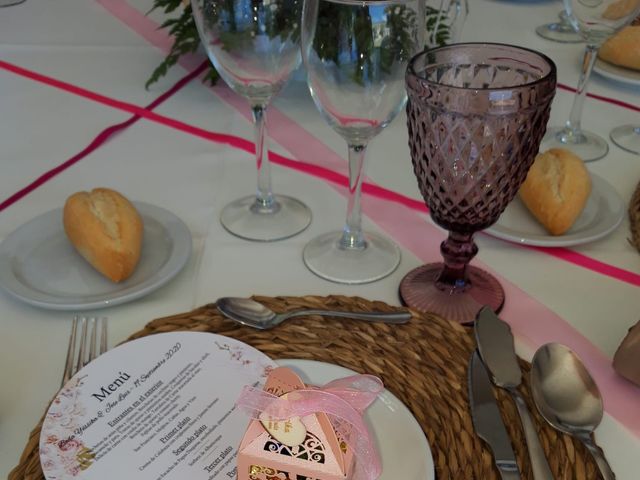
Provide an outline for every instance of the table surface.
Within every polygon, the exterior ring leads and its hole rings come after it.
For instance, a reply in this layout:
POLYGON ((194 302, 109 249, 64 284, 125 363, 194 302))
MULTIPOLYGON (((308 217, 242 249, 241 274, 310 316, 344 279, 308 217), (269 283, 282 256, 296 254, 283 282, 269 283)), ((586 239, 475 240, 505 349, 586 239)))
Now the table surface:
MULTIPOLYGON (((102 130, 130 118, 130 105, 142 107, 153 101, 204 60, 203 55, 187 59, 146 91, 144 83, 166 54, 167 34, 154 28, 163 17, 158 11, 146 16, 151 0, 59 0, 55 2, 29 1, 0 11, 0 180, 1 202, 26 188, 27 193, 0 212, 0 240, 35 216, 61 206, 70 193, 104 185, 118 190, 134 200, 150 203, 172 211, 186 223, 193 237, 193 254, 184 270, 166 286, 133 302, 83 314, 106 315, 110 320, 109 344, 116 345, 154 318, 188 310, 222 296, 334 294, 357 295, 398 305, 397 286, 408 270, 438 258, 438 246, 445 234, 425 214, 372 194, 363 196, 364 226, 395 238, 402 250, 402 263, 392 275, 378 282, 357 286, 334 285, 315 276, 302 264, 301 251, 306 242, 322 232, 341 228, 346 212, 345 188, 311 173, 308 167, 316 165, 347 176, 346 146, 315 111, 301 69, 274 102, 269 114, 272 151, 301 162, 302 170, 273 164, 273 190, 303 199, 314 213, 309 229, 288 240, 266 244, 242 241, 223 230, 217 218, 225 203, 255 190, 255 164, 250 154, 201 137, 202 130, 252 139, 248 107, 221 84, 213 89, 194 79, 154 110, 158 117, 141 119, 115 135, 84 158, 54 175, 54 169, 87 147, 102 130), (14 66, 103 96, 90 98, 26 76, 14 66), (178 120, 172 128, 161 119, 178 120)), ((640 429, 621 405, 640 407, 640 390, 614 376, 609 360, 640 312, 640 256, 628 242, 629 224, 627 218, 605 239, 564 250, 534 250, 479 234, 477 263, 491 269, 504 283, 507 297, 502 315, 514 328, 519 353, 526 358, 544 341, 564 341, 580 352, 604 390, 607 413, 596 435, 621 480, 637 478, 640 429)), ((33 308, 0 291, 0 366, 0 477, 15 466, 30 431, 59 387, 72 313, 33 308)), ((556 19, 562 2, 475 0, 461 40, 512 43, 543 51, 557 63, 560 85, 576 86, 583 45, 552 43, 536 36, 534 27, 556 19)), ((409 157, 404 113, 370 144, 366 170, 368 181, 412 199, 421 199, 409 157)), ((594 73, 589 92, 625 103, 632 108, 593 98, 586 99, 582 125, 605 136, 617 125, 639 121, 640 86, 616 82, 594 73)), ((607 158, 587 164, 588 169, 613 185, 626 205, 640 177, 640 158, 611 145, 607 158)), ((552 109, 550 124, 559 125, 567 119, 574 94, 559 87, 552 109)))

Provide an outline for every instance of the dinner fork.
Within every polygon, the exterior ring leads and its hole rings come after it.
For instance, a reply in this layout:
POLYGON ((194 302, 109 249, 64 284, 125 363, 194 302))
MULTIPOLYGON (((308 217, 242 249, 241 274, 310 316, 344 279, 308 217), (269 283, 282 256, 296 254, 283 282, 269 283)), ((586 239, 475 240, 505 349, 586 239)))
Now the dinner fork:
POLYGON ((62 382, 62 387, 66 384, 76 372, 103 353, 107 350, 107 317, 99 318, 93 317, 89 318, 76 316, 73 320, 65 364, 64 372, 62 382), (99 349, 96 353, 98 340, 100 336, 99 349), (80 332, 78 338, 78 327, 80 327, 80 332))

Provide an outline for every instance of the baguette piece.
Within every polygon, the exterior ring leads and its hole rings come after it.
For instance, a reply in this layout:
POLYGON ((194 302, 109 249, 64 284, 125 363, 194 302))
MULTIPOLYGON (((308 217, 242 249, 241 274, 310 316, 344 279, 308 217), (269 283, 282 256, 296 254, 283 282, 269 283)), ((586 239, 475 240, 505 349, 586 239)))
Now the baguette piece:
POLYGON ((551 235, 561 235, 570 229, 582 211, 591 192, 591 180, 588 172, 580 158, 568 150, 554 148, 538 155, 529 171, 526 179, 519 191, 520 197, 528 209, 551 235))
POLYGON ((599 49, 598 56, 603 60, 609 63, 623 67, 636 70, 640 70, 640 25, 635 26, 628 26, 624 28, 614 36, 609 38, 599 49))
POLYGON ((105 188, 97 188, 89 192, 77 192, 70 196, 65 203, 63 214, 64 229, 68 238, 82 257, 86 260, 99 272, 114 282, 123 281, 133 273, 140 257, 143 234, 143 222, 135 207, 121 193, 105 188))

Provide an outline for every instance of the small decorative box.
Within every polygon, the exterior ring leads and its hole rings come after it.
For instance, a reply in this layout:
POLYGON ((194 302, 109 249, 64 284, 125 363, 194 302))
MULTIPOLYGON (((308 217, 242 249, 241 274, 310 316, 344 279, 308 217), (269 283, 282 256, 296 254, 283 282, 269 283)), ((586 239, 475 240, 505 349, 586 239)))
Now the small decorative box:
POLYGON ((351 442, 368 457, 367 474, 358 476, 372 479, 380 474, 379 458, 362 420, 362 412, 376 397, 382 386, 377 377, 363 376, 349 377, 338 386, 333 382, 323 387, 308 387, 290 368, 278 367, 270 373, 263 390, 248 389, 238 401, 238 406, 248 412, 253 417, 241 442, 238 457, 237 480, 348 480, 353 478, 357 454, 350 446, 351 442), (289 418, 273 417, 267 414, 269 402, 285 403, 291 398, 294 406, 291 411, 304 413, 289 418), (371 390, 366 392, 358 390, 358 384, 370 386, 375 383, 371 390), (340 419, 348 418, 347 422, 333 419, 331 413, 340 413, 340 419), (340 432, 346 432, 350 439, 344 439, 340 432))

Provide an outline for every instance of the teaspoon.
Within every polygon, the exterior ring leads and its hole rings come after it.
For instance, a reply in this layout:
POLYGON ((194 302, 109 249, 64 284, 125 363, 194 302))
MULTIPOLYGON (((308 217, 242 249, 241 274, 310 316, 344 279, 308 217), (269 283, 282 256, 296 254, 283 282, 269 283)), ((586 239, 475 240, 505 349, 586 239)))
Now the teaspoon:
POLYGON ((606 460, 602 451, 592 439, 591 435, 600 423, 603 415, 603 403, 598 387, 577 355, 565 346, 557 343, 551 343, 541 346, 533 357, 531 372, 531 385, 534 402, 543 418, 552 426, 579 439, 592 454, 602 475, 605 480, 615 479, 615 475, 606 460))
POLYGON ((300 316, 316 315, 338 317, 361 320, 372 322, 381 322, 393 324, 400 324, 407 323, 411 317, 411 313, 407 312, 390 313, 386 312, 356 312, 321 310, 311 309, 299 310, 277 314, 262 304, 251 299, 235 297, 224 297, 217 300, 217 309, 228 318, 246 326, 264 330, 272 328, 289 318, 300 316))

